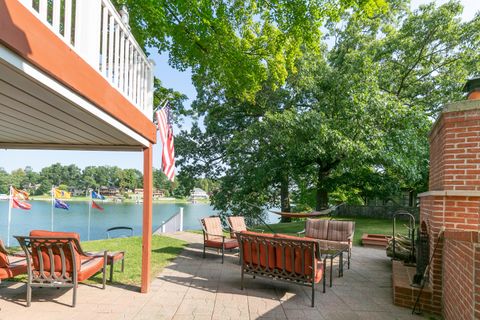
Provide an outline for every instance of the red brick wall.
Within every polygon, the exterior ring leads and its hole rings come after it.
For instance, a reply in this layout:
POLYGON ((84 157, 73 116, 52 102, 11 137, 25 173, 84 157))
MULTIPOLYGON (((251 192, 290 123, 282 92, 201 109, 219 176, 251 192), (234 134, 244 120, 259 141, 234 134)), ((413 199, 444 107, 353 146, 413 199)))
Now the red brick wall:
POLYGON ((437 190, 480 190, 480 110, 469 110, 467 111, 450 112, 442 114, 432 131, 430 137, 430 174, 429 187, 430 191, 437 190))
POLYGON ((430 138, 430 161, 429 184, 429 190, 443 190, 444 182, 444 154, 445 138, 444 123, 444 119, 442 116, 437 122, 431 133, 430 138))
POLYGON ((430 255, 437 244, 437 249, 433 257, 429 278, 429 284, 432 291, 431 302, 433 306, 441 306, 445 319, 480 319, 480 249, 479 239, 480 179, 480 105, 469 102, 460 102, 449 106, 436 123, 430 134, 430 169, 429 192, 421 196, 420 219, 426 222, 430 238, 430 255), (438 236, 442 228, 446 228, 444 234, 439 238, 438 236))

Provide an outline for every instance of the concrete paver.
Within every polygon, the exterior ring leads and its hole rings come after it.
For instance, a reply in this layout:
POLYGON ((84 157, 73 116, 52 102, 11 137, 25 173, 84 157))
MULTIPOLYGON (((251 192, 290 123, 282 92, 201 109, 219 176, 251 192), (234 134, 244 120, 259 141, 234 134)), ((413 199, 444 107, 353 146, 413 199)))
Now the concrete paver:
POLYGON ((310 307, 310 288, 268 279, 254 279, 247 275, 245 279, 245 289, 240 291, 240 268, 238 264, 238 254, 234 252, 226 255, 224 265, 221 264, 221 256, 209 250, 206 259, 202 259, 202 235, 184 232, 170 235, 191 243, 180 255, 153 280, 149 294, 142 294, 127 286, 108 286, 104 291, 99 286, 79 285, 76 309, 70 307, 72 292, 66 289, 34 289, 31 308, 25 308, 25 284, 6 282, 0 283, 0 320, 85 319, 101 320, 106 319, 179 319, 317 319, 321 320, 344 319, 362 320, 367 319, 419 319, 419 316, 411 315, 411 310, 394 306, 392 302, 391 275, 391 264, 383 250, 355 247, 353 253, 351 269, 345 269, 343 278, 338 278, 334 269, 333 288, 327 287, 326 294, 322 293, 322 285, 317 285, 314 308, 310 307))

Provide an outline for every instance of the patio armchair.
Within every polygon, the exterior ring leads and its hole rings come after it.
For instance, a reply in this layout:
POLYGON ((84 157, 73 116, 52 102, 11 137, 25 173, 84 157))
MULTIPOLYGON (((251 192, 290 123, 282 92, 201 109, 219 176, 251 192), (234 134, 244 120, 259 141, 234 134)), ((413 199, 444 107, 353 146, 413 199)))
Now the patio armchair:
MULTIPOLYGON (((231 216, 227 217, 227 223, 230 230, 230 235, 232 239, 236 239, 236 234, 237 232, 248 231, 253 231, 252 229, 247 227, 245 222, 245 218, 242 216, 231 216)), ((263 230, 257 229, 255 230, 258 231, 263 232, 263 230)))
POLYGON ((2 240, 0 240, 0 280, 2 280, 14 277, 18 275, 27 273, 27 262, 26 257, 19 254, 10 254, 5 248, 2 240))
POLYGON ((323 249, 346 248, 348 262, 347 263, 349 270, 352 251, 354 231, 355 231, 355 221, 341 220, 313 219, 307 219, 304 230, 297 234, 304 234, 306 238, 319 240, 320 248, 323 249))
POLYGON ((218 250, 221 249, 222 257, 222 265, 224 262, 224 252, 226 249, 230 249, 238 248, 238 243, 236 239, 227 238, 223 233, 220 217, 208 217, 201 219, 201 221, 203 232, 204 245, 203 252, 203 258, 205 258, 205 250, 207 247, 214 248, 218 250))
POLYGON ((27 307, 31 306, 31 300, 32 288, 37 287, 49 287, 54 288, 65 287, 69 287, 73 288, 72 308, 76 306, 76 300, 78 283, 86 280, 99 272, 103 272, 102 289, 105 289, 106 283, 107 251, 104 251, 102 256, 85 253, 81 248, 78 234, 71 232, 54 232, 38 230, 30 231, 30 236, 15 236, 25 253, 27 262, 27 307))

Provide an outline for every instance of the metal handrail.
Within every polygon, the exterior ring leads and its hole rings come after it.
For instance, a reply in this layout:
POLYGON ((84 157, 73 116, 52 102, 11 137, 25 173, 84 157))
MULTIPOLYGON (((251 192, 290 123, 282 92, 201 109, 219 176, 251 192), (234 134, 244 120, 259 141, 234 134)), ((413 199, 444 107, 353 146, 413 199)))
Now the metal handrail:
POLYGON ((120 226, 116 226, 118 227, 112 227, 106 230, 107 239, 110 239, 110 231, 121 230, 129 230, 130 232, 130 237, 132 237, 134 233, 134 231, 132 227, 120 226))

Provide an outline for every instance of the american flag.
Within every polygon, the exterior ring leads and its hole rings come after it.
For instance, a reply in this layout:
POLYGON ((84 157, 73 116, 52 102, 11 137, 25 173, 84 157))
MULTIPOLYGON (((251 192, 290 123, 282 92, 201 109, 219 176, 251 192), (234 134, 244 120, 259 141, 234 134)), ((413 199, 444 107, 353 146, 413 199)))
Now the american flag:
POLYGON ((158 127, 160 135, 160 139, 162 143, 162 167, 163 171, 169 180, 173 182, 174 181, 175 171, 174 143, 173 131, 172 129, 170 115, 170 109, 169 104, 156 112, 157 122, 158 127))

